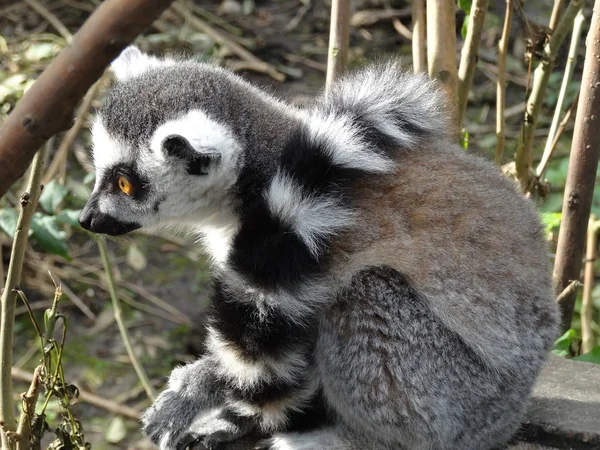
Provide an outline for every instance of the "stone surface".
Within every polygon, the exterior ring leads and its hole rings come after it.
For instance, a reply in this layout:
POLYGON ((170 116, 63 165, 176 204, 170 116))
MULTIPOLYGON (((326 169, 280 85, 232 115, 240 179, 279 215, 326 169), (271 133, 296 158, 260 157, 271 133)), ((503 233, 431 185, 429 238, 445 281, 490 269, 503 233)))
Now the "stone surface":
POLYGON ((551 444, 561 448, 600 449, 600 365, 573 361, 552 355, 546 364, 536 384, 526 416, 523 428, 523 433, 529 441, 551 444))

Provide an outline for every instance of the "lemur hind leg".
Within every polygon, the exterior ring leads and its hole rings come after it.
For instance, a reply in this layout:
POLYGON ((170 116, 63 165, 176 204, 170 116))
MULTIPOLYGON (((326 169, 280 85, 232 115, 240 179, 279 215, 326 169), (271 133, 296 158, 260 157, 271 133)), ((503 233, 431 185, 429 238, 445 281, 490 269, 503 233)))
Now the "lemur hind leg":
POLYGON ((376 449, 399 448, 406 450, 487 450, 506 441, 518 425, 528 390, 528 376, 521 382, 518 375, 499 374, 487 366, 485 361, 458 336, 444 325, 400 274, 389 266, 369 267, 355 275, 349 285, 321 318, 316 355, 318 369, 323 385, 324 396, 343 424, 369 442, 380 442, 376 449))

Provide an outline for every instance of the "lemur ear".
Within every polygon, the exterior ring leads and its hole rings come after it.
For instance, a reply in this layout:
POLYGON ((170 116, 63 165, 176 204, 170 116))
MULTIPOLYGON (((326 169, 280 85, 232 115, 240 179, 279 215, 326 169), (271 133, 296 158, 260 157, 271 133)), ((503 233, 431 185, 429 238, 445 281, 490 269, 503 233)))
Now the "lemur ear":
POLYGON ((161 145, 162 149, 166 156, 187 162, 187 173, 191 175, 205 175, 209 173, 211 169, 219 165, 221 158, 221 153, 214 148, 204 147, 195 149, 186 138, 180 135, 174 134, 164 138, 161 145))
POLYGON ((143 53, 136 46, 129 46, 114 60, 111 66, 117 80, 124 80, 136 76, 149 69, 164 64, 169 64, 170 61, 157 58, 143 53))

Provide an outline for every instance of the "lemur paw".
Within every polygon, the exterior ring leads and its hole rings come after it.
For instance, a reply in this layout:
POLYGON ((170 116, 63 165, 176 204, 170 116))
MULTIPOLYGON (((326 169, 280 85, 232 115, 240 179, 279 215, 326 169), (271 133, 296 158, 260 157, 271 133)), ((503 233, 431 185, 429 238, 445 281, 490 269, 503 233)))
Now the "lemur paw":
POLYGON ((176 444, 176 450, 185 450, 189 447, 198 448, 197 444, 202 444, 207 450, 217 450, 224 447, 228 443, 236 440, 250 433, 256 427, 251 418, 238 416, 226 407, 221 407, 199 413, 176 444))
POLYGON ((166 390, 160 394, 152 406, 146 410, 142 418, 143 431, 160 450, 175 450, 179 442, 184 435, 200 409, 200 405, 191 399, 174 390, 166 390))

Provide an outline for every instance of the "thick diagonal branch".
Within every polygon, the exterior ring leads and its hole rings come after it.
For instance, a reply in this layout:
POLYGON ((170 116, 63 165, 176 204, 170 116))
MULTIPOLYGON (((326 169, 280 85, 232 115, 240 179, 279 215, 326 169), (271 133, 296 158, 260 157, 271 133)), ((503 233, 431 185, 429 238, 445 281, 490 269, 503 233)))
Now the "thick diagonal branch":
POLYGON ((61 52, 22 98, 0 129, 0 165, 2 172, 0 179, 0 196, 4 195, 9 188, 25 171, 37 149, 51 136, 70 127, 75 106, 94 82, 101 76, 104 70, 116 56, 159 16, 162 11, 168 7, 172 0, 107 0, 99 6, 73 38, 72 42, 66 47, 61 52))

